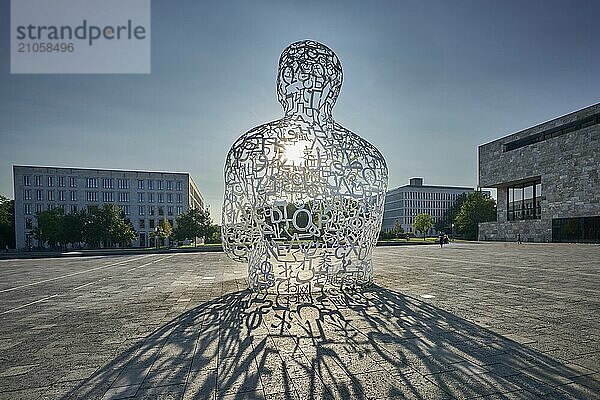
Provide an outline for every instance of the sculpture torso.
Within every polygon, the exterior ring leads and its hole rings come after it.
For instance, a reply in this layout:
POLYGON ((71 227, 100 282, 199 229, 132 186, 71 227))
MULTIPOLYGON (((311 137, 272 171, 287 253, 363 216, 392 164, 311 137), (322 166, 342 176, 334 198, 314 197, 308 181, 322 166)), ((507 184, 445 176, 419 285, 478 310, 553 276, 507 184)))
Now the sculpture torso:
POLYGON ((387 170, 384 159, 376 148, 362 138, 334 122, 333 118, 312 118, 303 113, 288 112, 284 118, 254 128, 238 139, 229 151, 225 171, 225 198, 223 212, 223 237, 225 250, 236 260, 249 262, 249 287, 259 289, 275 287, 278 292, 290 292, 323 288, 328 282, 338 286, 349 284, 363 284, 371 281, 372 269, 370 258, 380 230, 387 182, 387 170))

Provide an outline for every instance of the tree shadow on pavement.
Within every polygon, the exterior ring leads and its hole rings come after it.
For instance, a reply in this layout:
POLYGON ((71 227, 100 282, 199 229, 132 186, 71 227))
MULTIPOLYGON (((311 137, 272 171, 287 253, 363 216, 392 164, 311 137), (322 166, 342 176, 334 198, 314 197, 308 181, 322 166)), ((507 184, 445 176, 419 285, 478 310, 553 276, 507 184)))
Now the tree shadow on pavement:
POLYGON ((244 291, 228 294, 192 309, 155 331, 138 345, 129 349, 68 393, 64 398, 118 398, 253 399, 257 398, 278 399, 333 398, 382 399, 386 398, 437 399, 483 396, 496 399, 532 398, 583 399, 598 398, 598 381, 594 372, 574 364, 566 365, 539 352, 496 334, 491 331, 424 302, 378 286, 362 292, 332 292, 325 294, 270 295, 244 291))

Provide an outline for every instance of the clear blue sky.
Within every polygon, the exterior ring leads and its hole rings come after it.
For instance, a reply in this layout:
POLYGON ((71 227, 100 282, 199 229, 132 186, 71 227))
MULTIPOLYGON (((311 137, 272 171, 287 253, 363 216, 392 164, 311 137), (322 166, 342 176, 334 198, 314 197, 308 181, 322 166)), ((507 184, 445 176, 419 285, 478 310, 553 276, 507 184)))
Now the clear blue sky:
POLYGON ((29 164, 134 169, 190 171, 217 220, 220 216, 223 186, 222 169, 227 150, 238 135, 257 125, 278 118, 282 113, 274 91, 279 53, 292 41, 309 38, 323 42, 337 53, 343 64, 345 81, 333 115, 340 123, 378 146, 388 161, 391 188, 405 184, 411 176, 424 176, 426 184, 477 185, 477 145, 600 101, 600 1, 476 1, 241 1, 153 0, 152 5, 152 73, 148 75, 10 75, 9 70, 9 0, 0 0, 0 193, 12 197, 12 164, 29 164))

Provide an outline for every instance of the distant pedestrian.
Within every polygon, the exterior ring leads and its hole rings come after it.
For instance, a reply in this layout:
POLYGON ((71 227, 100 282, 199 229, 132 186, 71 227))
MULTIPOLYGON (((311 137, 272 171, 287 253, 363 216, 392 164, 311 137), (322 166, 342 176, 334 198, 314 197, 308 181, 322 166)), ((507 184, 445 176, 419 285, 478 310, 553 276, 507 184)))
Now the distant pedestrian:
POLYGON ((440 247, 443 248, 444 240, 444 236, 445 236, 443 232, 440 232, 439 237, 440 247))
POLYGON ((9 247, 7 244, 5 247, 5 253, 8 253, 9 251, 9 247))
POLYGON ((521 244, 521 236, 519 233, 517 236, 517 243, 520 244, 521 244))

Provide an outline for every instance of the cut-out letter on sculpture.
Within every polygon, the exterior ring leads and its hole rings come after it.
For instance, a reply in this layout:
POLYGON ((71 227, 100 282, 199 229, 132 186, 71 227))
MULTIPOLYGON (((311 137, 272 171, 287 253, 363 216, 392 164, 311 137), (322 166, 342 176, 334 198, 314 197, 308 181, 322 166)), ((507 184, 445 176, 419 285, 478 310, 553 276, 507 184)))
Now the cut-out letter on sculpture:
POLYGON ((248 263, 248 281, 250 289, 282 293, 307 293, 333 287, 348 287, 363 286, 372 283, 373 270, 371 256, 381 228, 387 183, 387 168, 383 156, 374 146, 334 121, 332 111, 342 85, 342 69, 340 61, 333 51, 318 42, 307 40, 293 43, 284 50, 280 58, 277 82, 277 94, 285 112, 284 118, 253 128, 235 141, 227 156, 224 174, 225 182, 222 228, 223 247, 233 260, 248 263))

